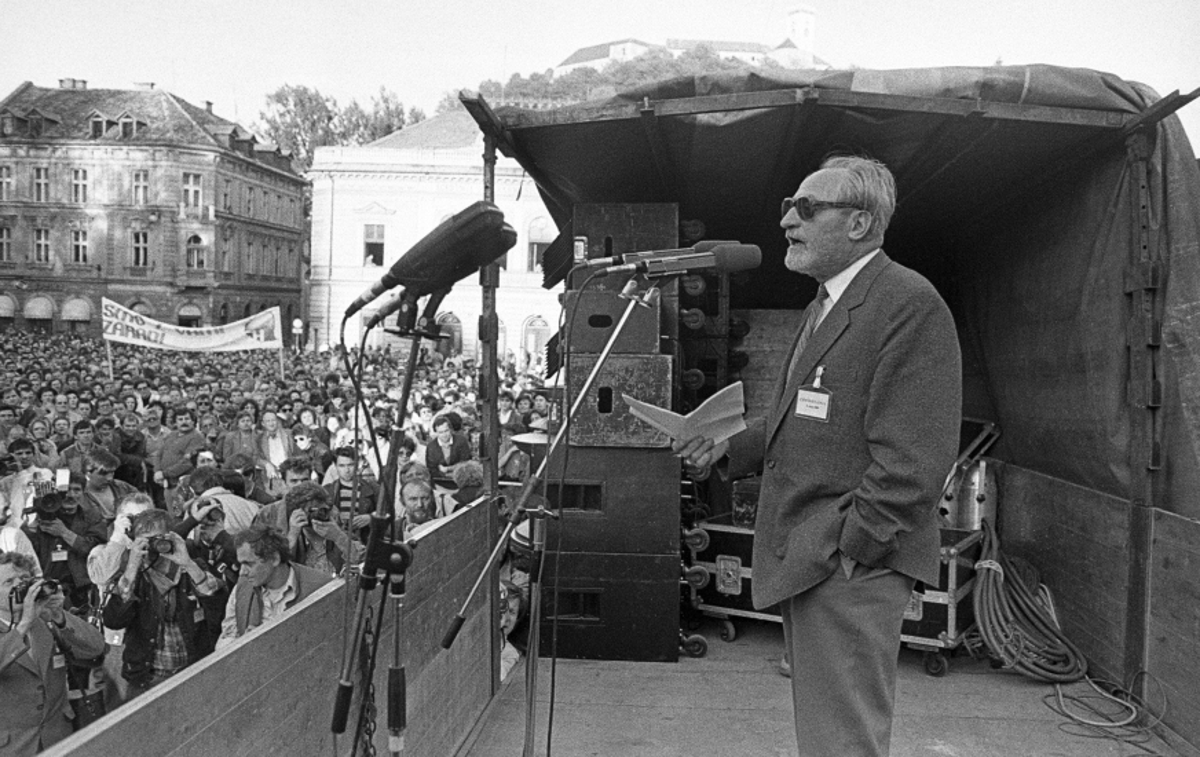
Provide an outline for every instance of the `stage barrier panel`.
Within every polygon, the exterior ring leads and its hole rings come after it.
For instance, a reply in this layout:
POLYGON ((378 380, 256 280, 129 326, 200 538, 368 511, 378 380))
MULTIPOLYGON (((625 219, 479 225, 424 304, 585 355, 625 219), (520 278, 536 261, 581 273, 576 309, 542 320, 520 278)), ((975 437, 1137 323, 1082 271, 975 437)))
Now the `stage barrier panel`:
MULTIPOLYGON (((330 731, 334 697, 357 586, 337 582, 322 588, 295 608, 291 616, 210 656, 42 754, 46 757, 86 757, 99 754, 119 754, 125 757, 198 757, 276 754, 309 755, 350 755, 354 725, 363 688, 361 673, 355 673, 355 701, 346 733, 335 740, 330 731)), ((496 612, 491 610, 493 592, 480 592, 451 651, 441 650, 440 641, 482 567, 495 537, 489 526, 489 506, 481 504, 454 514, 417 539, 401 623, 403 664, 407 679, 407 754, 453 755, 492 697, 493 668, 498 665, 498 647, 490 642, 496 612)), ((392 658, 394 614, 389 600, 374 675, 377 716, 374 743, 379 754, 387 754, 387 671, 392 658)))

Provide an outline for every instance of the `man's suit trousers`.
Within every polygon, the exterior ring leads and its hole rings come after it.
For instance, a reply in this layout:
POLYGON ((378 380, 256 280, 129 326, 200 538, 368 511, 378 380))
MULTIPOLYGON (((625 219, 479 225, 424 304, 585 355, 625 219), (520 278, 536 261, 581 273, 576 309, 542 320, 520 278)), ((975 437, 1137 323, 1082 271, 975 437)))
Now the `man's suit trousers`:
POLYGON ((871 569, 856 563, 848 580, 842 565, 822 583, 781 603, 786 650, 790 657, 797 743, 800 757, 886 757, 889 750, 902 618, 915 580, 886 568, 871 569))

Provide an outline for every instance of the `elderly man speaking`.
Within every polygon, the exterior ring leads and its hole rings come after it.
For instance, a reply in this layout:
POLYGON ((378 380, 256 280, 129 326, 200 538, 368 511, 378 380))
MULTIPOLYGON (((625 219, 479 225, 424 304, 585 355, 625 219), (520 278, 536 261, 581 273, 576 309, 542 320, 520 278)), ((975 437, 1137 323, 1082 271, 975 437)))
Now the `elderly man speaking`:
POLYGON ((890 259, 880 248, 895 205, 895 179, 882 163, 862 157, 830 158, 782 203, 782 224, 788 243, 786 268, 813 278, 820 284, 786 360, 764 423, 721 445, 704 438, 676 440, 674 447, 690 466, 705 468, 727 454, 741 468, 762 459, 763 474, 753 553, 753 599, 759 609, 780 603, 792 678, 798 747, 801 757, 868 757, 889 753, 900 632, 904 610, 916 580, 937 585, 940 543, 935 508, 943 481, 955 458, 961 413, 961 358, 950 310, 924 277, 890 259))

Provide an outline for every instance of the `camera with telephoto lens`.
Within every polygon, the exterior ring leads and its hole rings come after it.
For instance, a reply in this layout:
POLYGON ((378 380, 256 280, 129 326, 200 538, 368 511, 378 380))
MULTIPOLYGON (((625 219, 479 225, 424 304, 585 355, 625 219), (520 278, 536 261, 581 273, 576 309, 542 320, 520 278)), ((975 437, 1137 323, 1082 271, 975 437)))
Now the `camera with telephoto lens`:
POLYGON ((34 499, 32 508, 39 520, 46 522, 56 520, 60 517, 58 514, 62 508, 63 498, 58 492, 51 492, 34 499))
POLYGON ((311 505, 305 510, 309 521, 316 521, 327 522, 331 520, 330 514, 332 509, 327 505, 311 505))
MULTIPOLYGON (((23 604, 26 595, 37 579, 29 577, 21 581, 11 589, 10 596, 10 602, 14 604, 23 604)), ((59 582, 52 579, 45 579, 39 589, 35 597, 35 601, 40 601, 48 599, 58 592, 60 587, 59 582)))
POLYGON ((162 554, 170 554, 174 552, 175 548, 174 542, 166 535, 154 535, 147 538, 147 551, 162 554))

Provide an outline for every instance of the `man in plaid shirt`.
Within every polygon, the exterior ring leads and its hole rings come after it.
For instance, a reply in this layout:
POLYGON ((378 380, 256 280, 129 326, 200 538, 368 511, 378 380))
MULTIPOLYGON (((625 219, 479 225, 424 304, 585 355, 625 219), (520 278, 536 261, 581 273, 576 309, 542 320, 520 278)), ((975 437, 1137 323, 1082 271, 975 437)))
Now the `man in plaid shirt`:
POLYGON ((146 691, 198 659, 197 630, 204 617, 197 598, 210 596, 220 589, 218 580, 199 566, 189 555, 183 539, 170 531, 170 516, 162 510, 148 510, 135 516, 132 522, 134 540, 114 591, 105 606, 103 614, 105 626, 115 629, 126 629, 122 676, 129 684, 130 697, 146 691))

